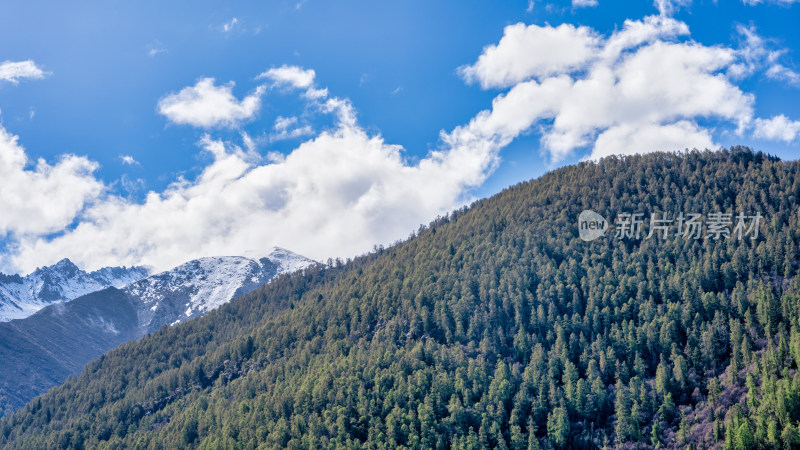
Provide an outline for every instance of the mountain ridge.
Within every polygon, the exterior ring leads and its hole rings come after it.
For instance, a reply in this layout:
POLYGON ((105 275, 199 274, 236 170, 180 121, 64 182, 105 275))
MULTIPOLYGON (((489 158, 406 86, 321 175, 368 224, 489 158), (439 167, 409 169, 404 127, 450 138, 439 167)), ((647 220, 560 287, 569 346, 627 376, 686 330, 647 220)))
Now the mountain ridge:
POLYGON ((273 247, 266 256, 258 258, 239 256, 215 256, 198 258, 126 286, 123 289, 127 294, 139 299, 150 313, 145 311, 147 331, 153 331, 163 325, 172 325, 196 317, 216 308, 236 297, 253 290, 280 274, 303 269, 317 262, 279 247, 273 247), (160 308, 169 308, 174 310, 175 322, 165 323, 161 321, 152 322, 152 317, 160 308), (175 314, 182 307, 187 308, 180 314, 175 314))
POLYGON ((117 348, 87 366, 83 372, 0 421, 0 444, 12 448, 151 447, 187 448, 782 448, 800 446, 800 231, 800 161, 785 162, 741 147, 719 152, 656 153, 586 162, 556 170, 429 223, 407 240, 340 265, 312 267, 302 273, 284 276, 195 320, 160 329, 138 341, 117 348), (579 237, 577 217, 588 208, 609 219, 622 214, 744 212, 765 217, 758 239, 689 239, 672 232, 667 239, 617 238, 613 232, 587 243, 579 237))
POLYGON ((242 257, 206 257, 193 260, 169 270, 154 274, 120 288, 110 287, 82 296, 67 302, 48 305, 27 318, 0 323, 0 359, 8 363, 0 367, 0 414, 12 411, 32 398, 64 380, 68 375, 78 373, 86 363, 119 345, 157 331, 161 326, 172 325, 203 315, 238 296, 256 289, 277 276, 308 267, 316 262, 284 249, 276 248, 258 260, 242 257))
POLYGON ((72 300, 83 295, 109 287, 121 287, 148 276, 151 270, 145 266, 117 267, 106 267, 90 272, 83 271, 66 257, 52 265, 39 267, 26 276, 0 274, 0 323, 27 317, 44 307, 50 304, 72 300))

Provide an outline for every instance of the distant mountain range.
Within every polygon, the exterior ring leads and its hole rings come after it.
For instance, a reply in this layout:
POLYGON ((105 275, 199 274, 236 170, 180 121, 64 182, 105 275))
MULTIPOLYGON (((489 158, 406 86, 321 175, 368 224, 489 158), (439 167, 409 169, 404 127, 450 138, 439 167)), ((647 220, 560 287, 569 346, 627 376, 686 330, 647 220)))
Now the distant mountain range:
MULTIPOLYGON (((257 259, 236 256, 199 258, 172 269, 119 287, 109 282, 99 290, 66 302, 57 300, 29 317, 0 324, 0 406, 0 414, 13 411, 37 395, 64 381, 68 375, 78 373, 87 362, 124 343, 141 337, 165 325, 172 325, 202 315, 239 296, 254 290, 278 275, 302 269, 316 263, 309 259, 280 248, 274 248, 267 256, 257 259)), ((73 264, 63 261, 56 265, 42 270, 52 270, 51 279, 77 279, 66 272, 81 272, 73 264)), ((73 290, 66 292, 86 292, 90 286, 99 286, 93 281, 85 286, 76 282, 63 284, 73 290)))
POLYGON ((122 287, 146 277, 151 273, 148 268, 139 266, 127 267, 107 267, 88 273, 80 269, 68 259, 63 259, 54 265, 38 268, 27 276, 0 274, 0 322, 28 317, 48 305, 74 299, 83 295, 109 287, 122 287))

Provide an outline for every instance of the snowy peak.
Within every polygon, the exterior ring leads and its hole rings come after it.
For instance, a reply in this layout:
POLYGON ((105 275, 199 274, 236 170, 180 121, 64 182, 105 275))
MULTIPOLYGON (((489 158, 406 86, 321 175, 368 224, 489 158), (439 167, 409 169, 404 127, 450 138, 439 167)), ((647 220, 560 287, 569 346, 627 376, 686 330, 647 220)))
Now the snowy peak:
MULTIPOLYGON (((18 408, 33 397, 62 382, 71 373, 78 373, 87 362, 128 341, 139 338, 165 325, 175 324, 204 314, 238 296, 253 291, 279 274, 308 267, 316 262, 284 249, 277 248, 251 257, 232 256, 199 258, 167 271, 134 281, 121 289, 109 288, 90 293, 67 302, 50 304, 23 320, 0 324, 0 359, 14 366, 8 376, 0 377, 0 408, 18 408)), ((26 277, 0 274, 0 295, 6 295, 11 288, 18 295, 48 286, 54 292, 76 291, 79 279, 85 287, 97 283, 112 285, 124 284, 126 280, 147 275, 147 268, 106 268, 87 274, 66 260, 49 267, 41 268, 26 277)))
POLYGON ((69 276, 73 276, 80 271, 79 267, 72 263, 68 258, 64 258, 51 266, 47 266, 38 268, 32 273, 32 275, 53 273, 58 273, 63 274, 69 276))
POLYGON ((38 268, 26 278, 30 281, 30 295, 32 299, 50 303, 72 299, 85 294, 102 288, 103 286, 67 259, 63 259, 54 265, 38 268))
POLYGON ((312 265, 314 261, 284 249, 274 248, 264 257, 258 259, 239 256, 228 256, 206 257, 193 260, 169 270, 149 277, 129 285, 122 290, 141 302, 143 308, 140 322, 149 332, 163 325, 176 323, 199 316, 224 304, 236 297, 247 293, 266 283, 279 274, 296 271, 312 265))
POLYGON ((151 276, 148 268, 139 266, 129 267, 106 267, 93 272, 86 272, 66 258, 53 265, 38 268, 26 276, 0 274, 0 322, 28 317, 49 304, 66 301, 109 287, 124 288, 125 292, 135 297, 149 310, 148 327, 155 327, 165 324, 162 319, 169 317, 171 323, 204 314, 237 297, 253 290, 280 274, 296 271, 312 265, 314 261, 282 248, 276 247, 268 251, 266 256, 258 255, 253 257, 227 256, 199 258, 167 271, 151 276))
POLYGON ((151 272, 150 268, 141 266, 128 267, 108 267, 102 268, 90 274, 93 278, 106 286, 112 286, 117 288, 121 288, 129 284, 147 277, 151 272))
POLYGON ((197 298, 196 308, 213 309, 221 299, 232 296, 243 280, 246 274, 254 271, 258 265, 255 261, 242 257, 204 257, 186 263, 164 272, 152 276, 130 285, 123 290, 138 297, 147 305, 158 303, 166 294, 179 293, 189 293, 193 299, 197 298), (204 299, 201 305, 200 299, 204 299))
POLYGON ((280 247, 273 247, 266 258, 273 262, 279 264, 280 268, 279 273, 285 273, 297 271, 305 268, 316 263, 317 262, 280 247))
POLYGON ((121 267, 105 268, 89 273, 82 270, 69 260, 65 258, 53 265, 38 268, 26 276, 0 274, 0 322, 27 317, 48 304, 67 301, 110 286, 120 287, 143 278, 149 274, 149 269, 142 267, 121 267))

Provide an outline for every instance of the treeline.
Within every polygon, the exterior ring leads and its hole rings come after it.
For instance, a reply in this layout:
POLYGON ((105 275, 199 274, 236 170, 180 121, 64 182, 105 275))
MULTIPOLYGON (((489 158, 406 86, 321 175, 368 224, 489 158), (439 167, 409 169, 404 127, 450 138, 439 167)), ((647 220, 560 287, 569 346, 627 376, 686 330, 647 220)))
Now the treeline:
POLYGON ((435 221, 406 241, 357 259, 284 277, 197 320, 167 328, 115 350, 87 366, 83 373, 0 421, 0 445, 12 448, 508 448, 519 449, 572 447, 800 448, 800 284, 798 266, 800 166, 739 147, 722 152, 693 152, 612 158, 559 169, 435 221), (589 208, 610 219, 622 213, 738 213, 763 215, 758 239, 688 239, 672 234, 666 239, 615 239, 612 234, 587 243, 578 238, 577 216, 589 208))

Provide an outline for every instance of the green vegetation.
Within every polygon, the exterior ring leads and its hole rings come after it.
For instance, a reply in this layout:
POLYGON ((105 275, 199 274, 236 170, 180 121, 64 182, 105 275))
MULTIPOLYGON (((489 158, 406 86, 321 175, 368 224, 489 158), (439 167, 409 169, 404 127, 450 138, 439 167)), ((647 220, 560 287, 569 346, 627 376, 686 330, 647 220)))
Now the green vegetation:
POLYGON ((12 448, 397 448, 512 448, 613 447, 622 443, 648 447, 800 448, 800 282, 798 268, 800 165, 738 148, 725 152, 698 152, 615 158, 565 168, 516 186, 421 228, 411 239, 347 263, 309 269, 302 275, 286 276, 197 320, 162 330, 116 349, 88 365, 84 372, 0 421, 0 445, 12 448), (625 212, 759 213, 764 216, 759 239, 599 239, 589 243, 579 239, 575 218, 588 207, 610 218, 625 212))

